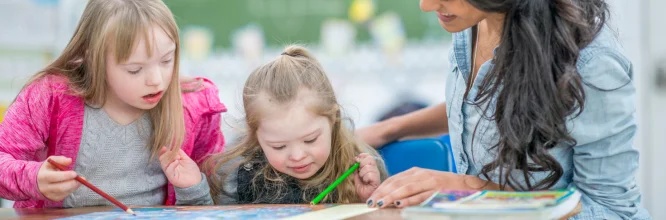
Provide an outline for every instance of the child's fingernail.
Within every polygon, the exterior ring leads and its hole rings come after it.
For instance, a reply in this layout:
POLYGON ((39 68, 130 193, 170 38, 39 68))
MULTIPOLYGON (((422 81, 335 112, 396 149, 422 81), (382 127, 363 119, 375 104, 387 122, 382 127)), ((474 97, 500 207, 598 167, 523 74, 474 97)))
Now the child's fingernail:
POLYGON ((401 202, 400 201, 396 201, 395 204, 395 206, 400 206, 401 204, 401 202))
POLYGON ((378 201, 377 204, 378 207, 382 207, 384 203, 383 201, 378 201))
POLYGON ((369 207, 373 205, 373 200, 371 199, 367 201, 367 204, 369 207))

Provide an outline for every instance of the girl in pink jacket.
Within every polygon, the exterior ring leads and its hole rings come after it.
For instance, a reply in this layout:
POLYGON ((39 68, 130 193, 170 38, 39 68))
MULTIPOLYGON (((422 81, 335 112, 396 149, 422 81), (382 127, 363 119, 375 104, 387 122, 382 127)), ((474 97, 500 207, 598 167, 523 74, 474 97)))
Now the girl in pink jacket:
POLYGON ((0 127, 0 197, 16 201, 15 208, 72 207, 107 205, 112 204, 74 180, 77 173, 104 191, 127 205, 164 205, 183 204, 194 205, 211 199, 204 175, 178 172, 197 165, 211 154, 223 151, 224 139, 220 129, 221 123, 220 113, 227 110, 219 100, 217 88, 207 79, 180 79, 178 71, 179 53, 178 29, 170 11, 161 0, 128 0, 122 1, 90 0, 74 34, 61 56, 32 78, 22 90, 8 110, 0 127), (44 163, 48 157, 75 171, 60 171, 48 163, 44 163))

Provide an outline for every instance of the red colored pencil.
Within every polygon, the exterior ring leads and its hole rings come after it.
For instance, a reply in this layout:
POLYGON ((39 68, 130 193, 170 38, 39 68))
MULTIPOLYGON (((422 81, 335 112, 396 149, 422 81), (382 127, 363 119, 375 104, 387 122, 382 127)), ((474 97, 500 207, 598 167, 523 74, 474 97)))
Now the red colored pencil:
MULTIPOLYGON (((119 201, 114 198, 93 185, 91 184, 87 181, 77 174, 76 178, 75 179, 82 184, 86 186, 103 197, 119 207, 128 213, 133 215, 137 215, 131 209, 123 204, 119 201)), ((59 169, 63 171, 67 171, 68 169, 62 165, 56 162, 49 158, 48 157, 47 161, 59 169)))

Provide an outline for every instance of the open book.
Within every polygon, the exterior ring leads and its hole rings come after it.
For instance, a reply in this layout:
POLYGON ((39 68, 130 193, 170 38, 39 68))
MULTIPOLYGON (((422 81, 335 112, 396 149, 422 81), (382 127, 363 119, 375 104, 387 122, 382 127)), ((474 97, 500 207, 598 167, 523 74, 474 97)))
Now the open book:
POLYGON ((404 209, 402 213, 403 217, 410 219, 558 219, 565 216, 575 209, 580 200, 581 194, 574 188, 567 189, 548 191, 514 192, 508 191, 441 191, 436 193, 423 203, 421 205, 404 209))

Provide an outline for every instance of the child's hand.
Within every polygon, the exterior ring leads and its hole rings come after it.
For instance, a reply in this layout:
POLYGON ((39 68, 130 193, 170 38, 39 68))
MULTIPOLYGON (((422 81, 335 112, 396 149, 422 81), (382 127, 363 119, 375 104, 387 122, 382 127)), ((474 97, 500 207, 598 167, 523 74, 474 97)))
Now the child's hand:
MULTIPOLYGON (((63 200, 77 189, 81 184, 75 180, 77 173, 74 171, 61 171, 50 163, 45 161, 44 161, 37 173, 38 190, 48 199, 54 201, 61 201, 63 200)), ((61 156, 51 156, 50 159, 64 166, 70 166, 72 159, 61 156)))
POLYGON ((354 173, 354 183, 359 197, 361 201, 366 201, 378 187, 381 183, 379 170, 376 164, 376 159, 371 155, 366 153, 362 153, 356 157, 356 161, 360 163, 358 171, 354 173))
POLYGON ((200 183, 202 179, 199 167, 181 148, 174 157, 169 155, 174 153, 169 151, 165 148, 161 149, 159 158, 161 166, 169 182, 175 186, 181 188, 185 188, 193 186, 200 183))

